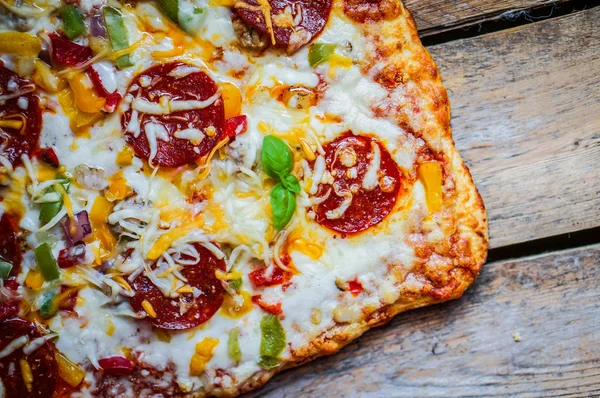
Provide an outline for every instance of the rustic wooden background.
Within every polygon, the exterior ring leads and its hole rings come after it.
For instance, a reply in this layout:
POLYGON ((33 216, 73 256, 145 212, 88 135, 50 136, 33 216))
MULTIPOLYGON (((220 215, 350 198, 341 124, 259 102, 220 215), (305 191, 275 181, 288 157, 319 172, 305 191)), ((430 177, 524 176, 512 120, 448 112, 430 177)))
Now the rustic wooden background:
POLYGON ((337 354, 285 372, 248 397, 319 397, 506 396, 538 397, 561 396, 600 396, 600 6, 600 1, 494 0, 405 0, 419 26, 422 37, 442 43, 428 47, 439 67, 450 95, 455 139, 487 204, 490 220, 491 257, 499 260, 486 264, 476 284, 459 300, 402 314, 386 326, 372 330, 337 354), (515 28, 504 29, 506 17, 515 28), (536 18, 529 17, 523 11, 531 11, 536 18), (578 239, 568 238, 575 231, 578 239))

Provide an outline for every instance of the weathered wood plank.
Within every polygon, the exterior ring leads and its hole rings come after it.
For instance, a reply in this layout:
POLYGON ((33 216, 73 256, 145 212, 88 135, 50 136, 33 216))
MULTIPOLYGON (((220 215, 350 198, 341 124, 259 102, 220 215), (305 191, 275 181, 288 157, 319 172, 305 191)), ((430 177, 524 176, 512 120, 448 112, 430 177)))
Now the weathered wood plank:
POLYGON ((476 285, 459 300, 402 314, 386 326, 371 331, 333 357, 323 358, 305 366, 285 372, 248 397, 318 397, 511 396, 534 397, 600 395, 600 285, 600 244, 591 246, 519 260, 494 263, 485 266, 476 285), (520 343, 512 340, 515 332, 521 336, 520 343))
POLYGON ((457 145, 470 168, 486 204, 490 219, 490 243, 492 248, 599 226, 600 222, 600 123, 600 28, 600 7, 575 14, 492 34, 431 47, 430 50, 440 69, 450 96, 453 115, 452 125, 457 145))
POLYGON ((555 3, 557 4, 567 0, 458 0, 454 1, 440 0, 404 0, 405 5, 413 14, 421 35, 425 36, 438 33, 453 28, 457 28, 468 25, 479 23, 488 19, 494 19, 511 12, 517 12, 542 6, 555 3))

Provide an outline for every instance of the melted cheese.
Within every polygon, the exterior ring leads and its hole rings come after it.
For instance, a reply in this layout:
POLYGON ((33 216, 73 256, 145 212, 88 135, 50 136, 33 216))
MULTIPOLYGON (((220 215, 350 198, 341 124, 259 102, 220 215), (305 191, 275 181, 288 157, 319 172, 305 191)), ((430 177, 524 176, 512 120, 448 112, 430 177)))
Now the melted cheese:
MULTIPOLYGON (((308 45, 288 57, 270 49, 256 56, 238 47, 229 9, 203 0, 184 0, 183 9, 202 8, 207 13, 203 23, 191 29, 192 36, 169 37, 170 22, 163 17, 154 5, 142 2, 125 12, 130 40, 138 42, 130 55, 135 66, 117 71, 108 60, 93 64, 108 92, 114 88, 123 94, 136 74, 172 55, 180 55, 194 65, 178 67, 170 73, 177 78, 203 70, 220 85, 225 81, 240 87, 243 100, 239 112, 248 116, 248 130, 199 163, 198 167, 183 167, 176 170, 150 170, 138 156, 124 162, 116 158, 127 146, 121 130, 121 113, 131 108, 131 119, 125 129, 137 138, 143 131, 150 145, 150 161, 157 155, 158 141, 169 142, 167 130, 151 116, 206 108, 219 99, 219 91, 205 101, 179 101, 165 97, 157 102, 127 96, 115 113, 103 117, 89 129, 89 135, 74 136, 66 113, 58 106, 55 112, 44 112, 40 146, 54 148, 66 172, 73 174, 81 164, 103 171, 99 178, 108 185, 112 176, 119 174, 131 189, 133 198, 115 199, 113 211, 101 220, 115 241, 120 237, 116 251, 132 250, 127 260, 113 256, 114 270, 125 275, 99 273, 93 253, 100 253, 102 238, 93 235, 87 245, 88 261, 80 273, 63 271, 65 282, 82 286, 76 308, 77 317, 58 314, 50 319, 48 326, 61 337, 56 341, 57 349, 81 367, 98 366, 99 358, 135 352, 141 362, 160 370, 174 365, 173 378, 186 393, 208 391, 216 385, 216 369, 225 369, 240 383, 260 370, 260 322, 265 311, 250 305, 234 317, 217 313, 202 326, 186 332, 169 333, 170 341, 166 341, 132 309, 126 298, 132 294, 129 284, 139 274, 147 275, 166 296, 175 297, 184 292, 201 293, 186 283, 174 258, 180 253, 193 254, 193 243, 200 243, 228 265, 224 278, 241 275, 243 290, 248 297, 260 294, 266 303, 281 303, 287 345, 280 358, 287 360, 338 321, 358 319, 366 308, 396 300, 398 292, 385 264, 398 264, 406 274, 415 258, 414 250, 397 238, 408 231, 407 215, 404 211, 393 212, 385 221, 367 233, 344 239, 331 239, 331 232, 317 225, 307 208, 332 194, 344 198, 340 206, 326 213, 331 220, 341 217, 352 204, 353 192, 341 191, 327 169, 322 146, 345 131, 376 136, 402 168, 413 168, 415 147, 420 143, 390 121, 376 117, 373 108, 390 100, 390 93, 362 74, 357 63, 364 59, 368 45, 357 27, 341 15, 333 14, 319 41, 337 45, 335 58, 312 69, 308 62, 308 45), (273 183, 262 171, 260 157, 264 135, 272 133, 300 149, 314 166, 301 162, 302 152, 294 151, 296 166, 293 173, 302 178, 305 192, 297 197, 299 205, 288 232, 276 234, 271 221, 269 192, 273 183), (288 250, 295 272, 285 291, 282 286, 255 288, 247 275, 257 267, 282 262, 276 254, 288 250), (277 99, 276 93, 290 86, 324 89, 322 100, 307 109, 293 109, 277 99), (358 278, 365 289, 364 300, 354 302, 338 289, 335 282, 358 278), (239 327, 240 362, 232 361, 227 352, 226 336, 233 327, 239 327), (212 339, 220 341, 207 354, 200 343, 212 339), (314 198, 321 183, 328 189, 322 198, 314 198), (194 366, 190 366, 195 354, 203 358, 194 366), (196 192, 206 200, 189 200, 196 192)), ((0 214, 18 205, 25 207, 21 226, 30 232, 25 239, 31 248, 50 238, 56 240, 52 250, 55 256, 65 247, 59 225, 40 229, 39 207, 23 185, 0 204, 0 214)), ((103 198, 105 192, 73 184, 69 192, 74 213, 84 210, 91 214, 96 198, 103 198)), ((371 190, 380 182, 380 147, 374 144, 362 187, 371 190)), ((427 207, 425 190, 419 181, 408 200, 425 215, 427 207)), ((174 132, 174 137, 200 143, 208 132, 190 128, 174 132)), ((24 281, 29 271, 36 268, 32 250, 25 253, 20 281, 24 281)), ((35 23, 31 33, 56 30, 60 20, 35 23)), ((82 392, 89 395, 96 383, 90 372, 82 392)), ((35 158, 27 166, 34 179, 40 165, 35 158)), ((23 166, 12 171, 12 178, 26 180, 23 166)), ((343 160, 354 179, 357 172, 351 158, 343 160)), ((92 9, 97 1, 82 0, 82 9, 92 9)), ((48 104, 58 103, 55 96, 43 93, 48 104)), ((13 65, 11 56, 1 56, 9 68, 13 65)), ((140 85, 150 87, 153 81, 140 78, 140 85)), ((122 379, 123 386, 133 394, 130 383, 122 379)), ((28 180, 27 185, 40 187, 42 183, 28 180)), ((233 383, 224 376, 219 383, 233 383)))
POLYGON ((379 147, 375 142, 371 142, 372 157, 362 181, 362 186, 365 190, 369 191, 373 189, 378 186, 379 180, 379 175, 381 164, 381 153, 379 147))

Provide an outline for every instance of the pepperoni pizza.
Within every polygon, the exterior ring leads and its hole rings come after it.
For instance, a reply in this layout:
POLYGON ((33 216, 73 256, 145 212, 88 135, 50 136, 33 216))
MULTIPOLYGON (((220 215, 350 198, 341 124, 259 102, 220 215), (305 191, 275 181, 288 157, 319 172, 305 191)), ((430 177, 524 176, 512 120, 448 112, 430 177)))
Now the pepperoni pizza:
POLYGON ((0 17, 0 397, 120 397, 233 396, 260 386, 279 371, 334 352, 370 328, 385 323, 399 312, 460 297, 478 274, 487 253, 487 222, 484 205, 452 141, 447 96, 433 61, 418 39, 414 22, 399 0, 171 0, 107 2, 103 0, 24 2, 2 1, 0 17))

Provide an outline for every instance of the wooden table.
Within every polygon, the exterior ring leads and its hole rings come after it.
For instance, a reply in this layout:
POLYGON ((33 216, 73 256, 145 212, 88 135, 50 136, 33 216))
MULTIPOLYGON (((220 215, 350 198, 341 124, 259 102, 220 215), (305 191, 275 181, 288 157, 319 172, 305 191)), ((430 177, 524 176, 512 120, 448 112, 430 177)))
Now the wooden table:
POLYGON ((600 1, 558 1, 553 5, 547 0, 406 0, 407 7, 413 12, 424 40, 441 70, 452 103, 454 138, 484 198, 490 218, 490 261, 485 265, 477 281, 460 300, 401 314, 388 325, 371 331, 335 355, 281 374, 251 397, 292 397, 511 396, 535 397, 562 396, 600 396, 600 8, 600 1), (532 15, 517 13, 511 11, 530 10, 532 15))

